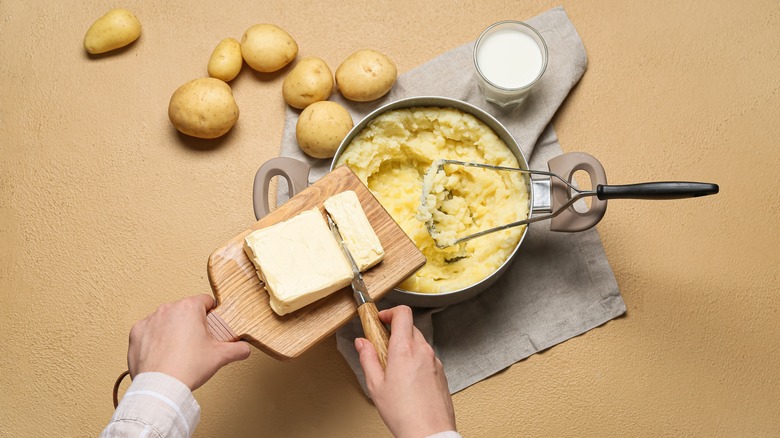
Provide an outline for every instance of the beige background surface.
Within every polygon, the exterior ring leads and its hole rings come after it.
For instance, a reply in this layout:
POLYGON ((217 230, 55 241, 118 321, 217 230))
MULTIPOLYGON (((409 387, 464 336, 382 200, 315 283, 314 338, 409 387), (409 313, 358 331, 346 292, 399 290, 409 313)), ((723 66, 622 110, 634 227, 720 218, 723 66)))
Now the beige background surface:
MULTIPOLYGON (((177 85, 205 74, 209 53, 222 37, 240 38, 246 28, 261 21, 281 25, 299 41, 300 56, 319 55, 334 69, 350 52, 365 46, 387 53, 403 72, 476 37, 490 23, 504 19, 527 19, 559 4, 545 1, 363 1, 181 2, 26 2, 1 0, 0 5, 0 289, 0 436, 96 436, 111 416, 110 390, 114 379, 125 367, 127 333, 132 324, 164 302, 209 290, 205 267, 209 253, 252 222, 251 181, 259 165, 278 153, 284 110, 280 89, 284 74, 257 74, 246 67, 232 85, 242 115, 235 129, 220 141, 197 141, 178 135, 167 120, 167 101, 177 85), (130 7, 143 23, 143 37, 125 51, 91 59, 81 47, 84 32, 96 18, 116 6, 130 7)), ((454 396, 459 428, 465 436, 780 436, 780 275, 779 177, 780 161, 780 5, 777 1, 631 2, 601 0, 563 3, 589 51, 589 69, 554 121, 564 150, 586 150, 601 159, 612 183, 685 179, 718 182, 722 192, 714 198, 663 202, 615 201, 598 227, 629 311, 626 316, 535 356, 454 396)), ((330 338, 297 360, 281 364, 257 351, 246 362, 229 366, 195 394, 204 411, 197 436, 385 436, 387 432, 330 338)))

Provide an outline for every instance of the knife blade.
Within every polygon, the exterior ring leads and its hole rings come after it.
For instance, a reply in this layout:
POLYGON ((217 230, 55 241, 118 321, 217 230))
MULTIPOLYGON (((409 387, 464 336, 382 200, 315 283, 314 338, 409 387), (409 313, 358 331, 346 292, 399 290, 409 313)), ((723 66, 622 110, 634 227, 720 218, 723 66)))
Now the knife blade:
POLYGON ((387 360, 387 353, 389 338, 389 332, 378 316, 378 310, 368 291, 359 269, 340 232, 337 225, 332 219, 330 215, 326 214, 329 226, 332 232, 334 237, 339 244, 346 258, 351 265, 353 273, 353 278, 351 284, 353 291, 353 296, 356 302, 358 312, 363 330, 366 337, 373 345, 378 355, 379 360, 383 368, 386 368, 387 360))

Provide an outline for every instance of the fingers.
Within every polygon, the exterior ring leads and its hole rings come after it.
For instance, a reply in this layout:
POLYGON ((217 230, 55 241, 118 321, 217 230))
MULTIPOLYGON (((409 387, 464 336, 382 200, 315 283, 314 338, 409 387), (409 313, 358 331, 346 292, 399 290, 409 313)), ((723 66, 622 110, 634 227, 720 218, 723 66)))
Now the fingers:
POLYGON ((207 312, 215 307, 216 307, 216 301, 212 295, 206 294, 200 294, 193 296, 184 299, 190 299, 202 304, 205 312, 207 312))
POLYGON ((132 327, 129 333, 127 358, 128 370, 130 373, 131 379, 134 378, 137 373, 136 364, 137 360, 134 359, 138 356, 138 351, 148 322, 148 318, 145 318, 136 322, 132 327))
POLYGON ((414 328, 412 311, 408 306, 400 305, 383 311, 379 313, 380 320, 391 325, 391 339, 407 340, 412 338, 414 328))
POLYGON ((418 343, 422 343, 428 345, 429 345, 428 341, 427 341, 422 333, 417 327, 413 327, 413 336, 414 340, 418 343))
POLYGON ((131 328, 129 335, 129 343, 133 343, 140 339, 148 322, 148 318, 146 318, 136 322, 131 328))
POLYGON ((384 378, 384 372, 375 349, 371 343, 367 339, 361 338, 355 338, 355 347, 359 354, 359 358, 361 366, 363 369, 369 389, 376 387, 376 382, 377 382, 384 378))
POLYGON ((219 342, 219 349, 221 350, 223 359, 222 364, 223 366, 234 362, 244 360, 250 356, 250 348, 248 343, 243 341, 237 341, 235 342, 219 342))
POLYGON ((393 315, 395 311, 398 306, 387 309, 378 312, 378 315, 381 321, 386 324, 390 324, 393 317, 393 315))
POLYGON ((448 388, 448 383, 446 375, 444 371, 443 365, 439 358, 437 356, 435 359, 435 365, 438 375, 443 388, 448 388))

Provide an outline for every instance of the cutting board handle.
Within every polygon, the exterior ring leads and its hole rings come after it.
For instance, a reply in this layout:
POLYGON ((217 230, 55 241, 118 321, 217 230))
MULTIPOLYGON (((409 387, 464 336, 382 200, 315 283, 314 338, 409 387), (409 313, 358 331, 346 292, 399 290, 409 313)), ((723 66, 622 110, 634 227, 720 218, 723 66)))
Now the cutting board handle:
POLYGON ((308 186, 308 176, 311 168, 308 164, 296 159, 287 157, 276 157, 265 162, 258 170, 255 176, 253 188, 253 202, 255 215, 258 221, 270 213, 270 209, 268 197, 270 190, 270 183, 272 178, 276 176, 283 176, 287 182, 288 188, 288 197, 291 198, 300 192, 308 186))
POLYGON ((208 313, 206 318, 207 322, 207 328, 210 334, 217 340, 224 342, 231 342, 238 341, 239 338, 219 314, 215 309, 208 313))

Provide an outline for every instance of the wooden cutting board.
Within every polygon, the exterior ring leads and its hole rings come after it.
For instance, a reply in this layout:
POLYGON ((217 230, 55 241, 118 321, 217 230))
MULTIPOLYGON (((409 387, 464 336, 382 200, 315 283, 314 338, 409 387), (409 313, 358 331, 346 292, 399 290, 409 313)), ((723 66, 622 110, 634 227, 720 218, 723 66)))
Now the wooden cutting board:
MULTIPOLYGON (((243 250, 244 238, 251 232, 290 218, 305 210, 317 207, 324 213, 323 201, 333 195, 348 190, 355 191, 363 208, 385 251, 385 259, 380 263, 362 274, 372 299, 378 300, 398 284, 424 265, 426 260, 424 256, 356 175, 345 165, 333 171, 234 238, 213 252, 208 260, 208 275, 217 304, 207 317, 208 327, 213 336, 223 341, 245 340, 271 356, 282 360, 296 357, 334 332, 357 314, 356 307, 350 286, 290 314, 279 316, 270 307, 268 294, 262 286, 253 264, 243 250)), ((301 266, 302 273, 307 267, 301 266)))

